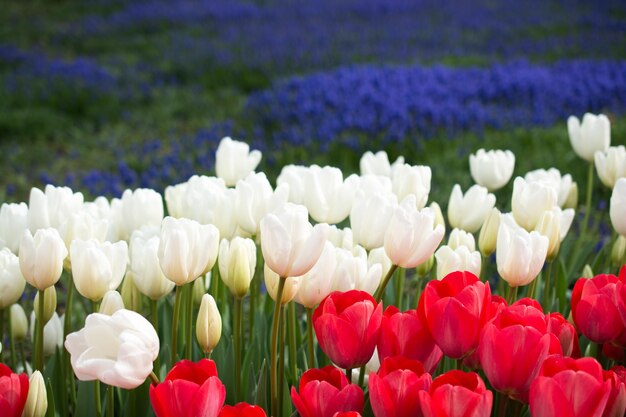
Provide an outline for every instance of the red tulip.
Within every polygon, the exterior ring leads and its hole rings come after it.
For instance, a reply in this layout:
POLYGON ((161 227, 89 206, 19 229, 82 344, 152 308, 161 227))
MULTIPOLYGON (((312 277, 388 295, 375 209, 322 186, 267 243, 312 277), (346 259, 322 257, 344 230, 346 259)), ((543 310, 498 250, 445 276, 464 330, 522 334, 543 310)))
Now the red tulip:
POLYGON ((558 338, 549 332, 546 318, 543 312, 532 306, 521 304, 515 304, 503 310, 491 321, 486 325, 481 334, 479 350, 479 356, 483 371, 493 388, 515 399, 527 402, 528 391, 531 383, 538 373, 542 363, 549 354, 561 354, 561 347, 558 338))
POLYGON ((459 370, 453 370, 435 378, 428 392, 419 392, 423 412, 425 417, 489 417, 492 409, 493 395, 491 391, 487 390, 483 381, 476 373, 471 372, 467 373, 459 370))
POLYGON ((570 322, 565 319, 560 313, 551 313, 547 315, 548 323, 548 331, 556 336, 559 340, 561 347, 564 356, 570 356, 574 358, 579 358, 581 355, 578 336, 576 330, 570 322))
POLYGON ((380 334, 377 346, 379 359, 381 363, 385 358, 393 356, 403 356, 409 359, 419 360, 424 366, 427 372, 432 373, 436 370, 438 364, 442 356, 442 352, 435 343, 430 334, 419 319, 416 310, 409 310, 402 313, 394 306, 390 306, 385 310, 382 321, 380 334))
POLYGON ((29 388, 29 380, 27 375, 23 373, 18 375, 12 372, 8 366, 0 363, 0 408, 2 416, 11 417, 21 417, 27 399, 29 388))
POLYGON ((375 417, 417 417, 422 416, 419 392, 428 389, 432 380, 430 374, 426 373, 422 365, 419 361, 407 359, 398 356, 387 358, 383 361, 378 372, 370 374, 369 385, 370 402, 375 417))
POLYGON ((482 283, 473 273, 457 271, 449 274, 440 281, 436 280, 428 282, 419 301, 418 312, 421 320, 427 327, 433 338, 446 356, 456 359, 462 358, 472 353, 478 346, 480 332, 486 322, 488 309, 491 301, 491 295, 488 283, 482 283))
POLYGON ((626 412, 626 368, 621 366, 617 366, 608 371, 603 371, 604 380, 610 382, 610 392, 606 407, 602 417, 623 417, 626 412))
POLYGON ((150 387, 150 397, 153 408, 157 417, 194 417, 198 416, 209 417, 217 417, 224 402, 226 393, 224 386, 217 376, 217 372, 214 361, 203 359, 195 363, 188 360, 182 360, 175 364, 162 383, 150 387))
POLYGON ((333 417, 362 417, 360 413, 358 412, 337 412, 339 413, 335 413, 333 417))
POLYGON ((616 287, 619 277, 608 275, 598 275, 590 279, 582 278, 577 281, 573 290, 571 303, 573 319, 579 331, 591 341, 601 344, 610 342, 617 338, 625 329, 616 303, 617 295, 616 287))
POLYGON ((356 411, 361 412, 363 407, 364 395, 360 387, 355 384, 350 384, 344 373, 339 369, 332 366, 327 366, 320 369, 310 369, 303 374, 300 380, 299 394, 293 386, 291 392, 292 402, 301 417, 332 417, 336 412, 356 411))
POLYGON ((223 407, 218 417, 266 417, 266 413, 261 407, 243 402, 241 402, 233 406, 227 405, 223 407))
POLYGON ((552 417, 556 416, 571 417, 602 417, 611 391, 611 382, 604 380, 602 368, 595 359, 587 357, 579 359, 555 356, 545 360, 539 375, 533 382, 530 389, 530 412, 533 417, 552 417))
MULTIPOLYGON (((504 309, 508 307, 508 305, 505 299, 501 297, 496 295, 492 295, 491 300, 487 309, 486 322, 488 322, 491 320, 504 309)), ((469 369, 473 370, 477 370, 481 369, 480 360, 478 353, 478 348, 469 355, 465 357, 463 361, 463 365, 469 369)))
POLYGON ((378 339, 382 317, 382 303, 378 304, 371 295, 363 291, 353 290, 345 292, 334 292, 327 296, 315 310, 312 318, 316 335, 321 348, 336 366, 346 369, 359 367, 366 364, 372 356, 378 339))

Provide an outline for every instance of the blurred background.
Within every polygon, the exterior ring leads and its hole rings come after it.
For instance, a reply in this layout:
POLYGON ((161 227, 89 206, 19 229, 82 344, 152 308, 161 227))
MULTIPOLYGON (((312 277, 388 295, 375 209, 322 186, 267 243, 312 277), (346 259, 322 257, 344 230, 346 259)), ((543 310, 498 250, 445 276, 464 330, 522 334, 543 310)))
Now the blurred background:
POLYGON ((221 137, 230 136, 264 152, 260 169, 274 179, 284 164, 332 164, 348 173, 358 171, 358 161, 364 150, 387 150, 391 159, 403 154, 409 164, 429 164, 433 171, 432 200, 446 200, 453 183, 470 184, 467 156, 482 146, 512 149, 517 155, 516 173, 555 166, 584 184, 586 165, 571 152, 565 123, 568 116, 604 112, 612 119, 612 144, 626 144, 626 3, 622 0, 587 1, 531 0, 256 0, 4 0, 0 12, 0 201, 27 201, 30 188, 50 183, 69 186, 90 196, 119 197, 125 188, 150 187, 162 192, 165 186, 187 180, 193 174, 213 175, 214 152, 221 137))

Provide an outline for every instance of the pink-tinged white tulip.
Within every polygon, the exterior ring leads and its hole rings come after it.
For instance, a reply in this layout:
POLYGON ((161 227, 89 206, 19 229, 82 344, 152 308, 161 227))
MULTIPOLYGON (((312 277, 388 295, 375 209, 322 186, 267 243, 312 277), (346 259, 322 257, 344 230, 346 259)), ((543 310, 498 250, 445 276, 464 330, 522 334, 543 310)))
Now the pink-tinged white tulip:
MULTIPOLYGON (((267 292, 272 299, 276 302, 278 302, 277 298, 279 285, 282 278, 265 263, 264 266, 264 280, 267 292)), ((300 277, 288 277, 285 282, 281 302, 282 306, 293 300, 299 289, 300 281, 300 277)))
POLYGON ((65 218, 69 214, 79 211, 83 204, 84 198, 81 192, 75 193, 68 187, 56 187, 52 185, 47 185, 44 192, 36 188, 31 189, 29 201, 28 222, 28 227, 32 233, 39 229, 52 227, 53 228, 58 228, 65 218))
POLYGON ((448 220, 451 227, 455 228, 459 228, 471 233, 477 232, 495 204, 496 199, 494 195, 488 192, 487 188, 478 185, 474 185, 467 190, 464 195, 460 187, 457 183, 453 188, 450 197, 448 207, 448 220))
POLYGON ((277 210, 264 216, 260 223, 261 237, 261 246, 264 259, 270 269, 282 277, 295 277, 303 275, 309 271, 318 260, 323 250, 326 239, 327 224, 319 224, 312 226, 308 219, 308 213, 306 207, 289 203, 287 203, 277 210))
MULTIPOLYGON (((43 352, 45 356, 49 356, 54 355, 57 349, 62 348, 63 342, 63 322, 56 312, 54 312, 49 320, 44 326, 44 335, 43 352)), ((30 318, 30 339, 34 341, 35 317, 35 313, 32 311, 30 318)))
POLYGON ((203 352, 208 353, 212 352, 219 342, 222 331, 222 319, 214 298, 209 294, 204 294, 201 299, 196 324, 196 337, 203 352))
POLYGON ((626 236, 626 178, 621 178, 616 183, 611 196, 610 203, 610 216, 612 224, 616 232, 622 236, 626 236))
POLYGON ((558 169, 554 168, 547 169, 549 170, 542 169, 538 169, 527 173, 524 178, 529 183, 539 182, 552 188, 557 192, 557 205, 563 207, 571 192, 572 187, 574 184, 571 175, 568 174, 562 175, 558 169))
POLYGON ((26 283, 20 269, 19 258, 15 255, 7 248, 3 248, 0 252, 0 310, 3 310, 9 307, 18 301, 23 294, 26 283))
POLYGON ((609 147, 605 152, 597 151, 594 156, 594 159, 597 172, 600 179, 604 185, 612 189, 618 179, 626 177, 626 148, 622 145, 614 147, 609 147))
POLYGON ((384 247, 387 255, 395 265, 405 268, 413 268, 422 263, 432 255, 443 238, 444 230, 442 226, 435 224, 435 213, 429 208, 424 208, 418 211, 415 207, 415 200, 414 196, 409 196, 395 207, 388 226, 384 236, 384 247))
POLYGON ((305 178, 305 187, 304 204, 307 208, 312 219, 320 223, 329 223, 334 224, 339 223, 347 218, 350 212, 356 191, 356 184, 359 178, 355 175, 351 175, 344 180, 343 175, 340 169, 328 166, 322 167, 314 165, 309 168, 308 173, 305 178))
POLYGON ((496 260, 498 272, 503 279, 512 287, 517 287, 527 285, 535 279, 541 270, 546 260, 547 253, 549 242, 548 238, 535 231, 529 233, 525 230, 517 225, 512 217, 504 214, 501 218, 497 239, 496 260))
POLYGON ((191 282, 211 269, 217 260, 219 244, 219 231, 213 224, 202 225, 196 221, 187 219, 175 219, 167 216, 161 223, 161 236, 158 251, 158 255, 161 268, 166 278, 179 286, 191 282))
POLYGON ((369 250, 375 248, 383 246, 386 232, 392 215, 397 204, 397 200, 394 194, 376 195, 363 195, 359 194, 355 199, 350 215, 350 223, 355 243, 364 247, 369 250))
POLYGON ((19 250, 19 246, 21 238, 24 232, 28 227, 28 208, 25 203, 13 204, 4 203, 0 208, 0 248, 6 247, 15 254, 17 254, 19 250))
POLYGON ((114 290, 112 290, 105 293, 99 308, 99 313, 111 316, 117 311, 125 308, 121 294, 114 290))
POLYGON ((393 169, 398 165, 404 164, 404 157, 399 156, 393 164, 390 163, 387 153, 384 151, 379 151, 374 154, 373 152, 367 151, 362 156, 360 160, 360 171, 361 175, 377 175, 391 177, 393 169))
POLYGON ((233 295, 238 298, 243 298, 247 293, 254 275, 256 264, 256 246, 253 240, 239 237, 236 237, 230 241, 224 239, 220 242, 218 261, 220 276, 233 295))
POLYGON ((171 292, 175 285, 173 282, 166 278, 161 269, 158 253, 160 242, 160 229, 151 227, 143 227, 132 234, 129 247, 131 277, 137 289, 149 298, 155 301, 160 299, 171 292))
POLYGON ((60 278, 63 268, 63 262, 68 254, 68 250, 56 229, 47 228, 45 229, 38 229, 33 237, 29 230, 24 231, 19 250, 19 261, 22 274, 27 282, 39 290, 44 290, 49 287, 54 285, 60 278))
POLYGON ((309 309, 314 307, 320 303, 333 289, 334 275, 337 264, 337 260, 333 244, 327 241, 321 255, 315 265, 304 275, 298 277, 299 285, 298 290, 293 300, 309 309))
POLYGON ((471 176, 477 184, 487 188, 490 191, 495 191, 505 186, 512 176, 515 164, 515 156, 511 151, 493 150, 486 151, 480 148, 475 154, 470 154, 469 160, 471 176))
POLYGON ((597 151, 606 151, 610 145, 610 121, 604 114, 596 115, 589 113, 583 115, 582 124, 576 116, 570 116, 567 121, 568 131, 571 145, 578 156, 587 161, 594 162, 594 156, 597 151))
POLYGON ((377 263, 369 264, 367 254, 363 247, 358 246, 351 250, 335 248, 336 265, 333 277, 333 290, 340 291, 359 290, 374 294, 378 287, 383 276, 382 271, 382 264, 377 263))
POLYGON ((431 187, 432 172, 430 167, 426 166, 412 166, 408 164, 399 164, 393 168, 392 181, 392 190, 400 202, 409 195, 414 195, 416 199, 416 208, 421 209, 426 205, 431 187))
POLYGON ((247 143, 233 140, 229 137, 225 137, 220 142, 216 151, 215 162, 216 175, 224 180, 227 186, 235 186, 238 181, 244 178, 255 170, 262 158, 262 153, 257 150, 250 151, 250 147, 247 143))
POLYGON ((482 255, 486 257, 492 254, 496 248, 497 236, 500 224, 500 219, 501 213, 497 208, 493 208, 491 212, 483 224, 481 228, 478 240, 478 246, 482 255))
POLYGON ((348 227, 341 229, 334 225, 329 225, 327 232, 327 240, 332 243, 336 247, 340 247, 346 249, 351 249, 355 246, 354 241, 352 230, 348 227))
POLYGON ((472 233, 467 232, 461 229, 454 228, 450 233, 448 240, 448 246, 453 250, 460 246, 465 246, 471 251, 475 251, 475 239, 472 233))
POLYGON ((453 249, 451 246, 441 246, 435 253, 435 257, 437 264, 437 279, 440 280, 447 275, 455 271, 468 271, 479 277, 481 270, 481 254, 477 251, 471 250, 465 246, 459 246, 453 249))
POLYGON ((243 231, 252 235, 256 235, 259 233, 261 220, 265 215, 275 210, 284 205, 287 201, 289 193, 289 187, 285 184, 278 186, 274 191, 268 180, 264 173, 252 173, 243 180, 239 181, 236 186, 237 191, 235 208, 237 221, 238 225, 243 231))
POLYGON ((128 244, 124 241, 119 241, 115 243, 107 242, 100 242, 94 239, 88 240, 75 240, 71 242, 70 250, 72 262, 72 271, 74 283, 78 292, 84 297, 94 301, 100 301, 108 291, 115 290, 121 283, 125 274, 128 262, 128 244))
POLYGON ((571 226, 575 214, 573 209, 569 209, 563 210, 557 206, 551 210, 544 212, 539 222, 536 227, 536 231, 537 231, 549 239, 549 243, 548 247, 547 256, 548 260, 553 260, 558 253, 562 241, 566 236, 571 226))
POLYGON ((163 201, 161 195, 152 189, 137 189, 133 191, 128 189, 124 191, 120 200, 121 204, 119 207, 119 216, 116 220, 118 224, 119 239, 124 240, 128 240, 134 231, 139 229, 143 226, 156 226, 160 225, 164 215, 163 201))
POLYGON ((289 187, 289 194, 288 201, 297 204, 304 204, 307 191, 305 187, 306 179, 310 168, 299 165, 287 165, 282 168, 281 172, 277 178, 277 186, 285 185, 289 187))
POLYGON ((512 207, 512 214, 517 224, 528 231, 534 230, 544 212, 550 210, 557 205, 557 192, 553 187, 540 181, 529 182, 518 176, 514 182, 511 207, 512 207))
POLYGON ((149 321, 139 314, 129 310, 118 310, 112 316, 96 313, 87 316, 84 328, 67 336, 65 346, 71 356, 71 362, 74 372, 79 380, 86 381, 98 380, 109 385, 126 389, 134 389, 143 383, 152 371, 153 367, 153 361, 157 358, 159 350, 159 337, 149 321))

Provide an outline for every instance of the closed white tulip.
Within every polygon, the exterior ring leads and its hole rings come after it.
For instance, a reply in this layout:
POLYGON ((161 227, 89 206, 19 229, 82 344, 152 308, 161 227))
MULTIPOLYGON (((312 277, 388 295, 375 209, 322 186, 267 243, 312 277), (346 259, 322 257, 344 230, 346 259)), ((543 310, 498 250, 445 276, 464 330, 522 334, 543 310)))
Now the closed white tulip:
POLYGON ((598 175, 604 185, 612 189, 618 179, 626 177, 626 148, 622 145, 614 147, 609 147, 605 152, 597 151, 594 156, 595 164, 598 175))
POLYGON ((547 170, 543 169, 538 169, 527 173, 524 178, 529 183, 539 182, 552 188, 556 191, 557 197, 557 205, 563 208, 571 192, 572 186, 576 183, 574 183, 570 174, 561 175, 560 171, 554 167, 547 170))
POLYGON ((368 268, 370 268, 376 264, 380 264, 382 267, 381 276, 386 276, 388 272, 391 268, 393 264, 385 252, 384 247, 381 247, 370 250, 368 254, 368 268))
POLYGON ((107 242, 100 242, 94 239, 88 240, 74 240, 71 244, 70 248, 72 263, 72 271, 74 283, 78 292, 84 297, 94 301, 100 301, 108 291, 114 290, 120 286, 125 274, 128 261, 128 244, 124 241, 119 241, 115 243, 107 242))
POLYGON ((597 151, 606 151, 610 145, 610 121, 604 114, 596 115, 588 113, 583 115, 582 124, 576 116, 570 116, 567 121, 569 137, 572 146, 577 155, 583 159, 590 162, 594 162, 594 156, 597 151))
POLYGON ((405 268, 414 268, 429 258, 443 239, 444 231, 443 227, 435 224, 435 214, 429 207, 418 211, 415 207, 415 200, 414 196, 409 196, 395 207, 384 237, 384 247, 387 255, 395 265, 405 268))
POLYGON ((277 209, 286 203, 289 195, 289 187, 285 184, 281 184, 274 191, 268 180, 264 173, 252 173, 244 179, 239 181, 236 186, 236 200, 235 208, 237 221, 240 228, 251 235, 256 235, 259 231, 261 219, 268 213, 277 209))
POLYGON ((481 254, 477 251, 471 250, 465 246, 459 246, 453 249, 451 246, 442 246, 435 252, 435 256, 437 264, 437 279, 440 280, 450 273, 456 271, 468 271, 479 277, 481 270, 481 254))
POLYGON ((243 298, 247 293, 254 275, 256 264, 256 244, 250 239, 236 237, 231 241, 224 239, 220 242, 218 261, 219 269, 221 278, 234 296, 238 298, 243 298))
POLYGON ((3 248, 0 252, 0 310, 7 308, 17 302, 23 294, 26 282, 20 270, 19 258, 15 255, 7 248, 3 248))
POLYGON ((305 196, 307 191, 305 187, 306 179, 310 168, 299 165, 287 165, 282 168, 281 172, 277 178, 277 186, 285 185, 289 187, 289 194, 288 201, 297 204, 304 204, 305 196))
POLYGON ((11 250, 14 254, 18 253, 21 238, 24 232, 28 227, 28 208, 25 203, 13 204, 4 203, 0 208, 0 248, 6 247, 11 250))
POLYGON ((353 234, 354 242, 364 247, 369 250, 375 248, 383 246, 386 232, 397 202, 396 196, 390 193, 385 195, 358 195, 355 200, 350 215, 350 223, 353 234))
POLYGON ((517 224, 528 231, 534 230, 544 212, 550 210, 557 205, 557 193, 554 188, 540 181, 528 182, 521 177, 517 177, 514 182, 511 207, 513 216, 517 224))
MULTIPOLYGON (((52 286, 47 288, 44 292, 44 297, 43 316, 42 320, 45 325, 55 313, 57 305, 57 296, 55 286, 52 286)), ((34 298, 33 305, 36 319, 39 320, 39 301, 40 299, 38 291, 34 298)))
POLYGON ((184 208, 186 201, 186 194, 188 186, 188 182, 181 183, 167 186, 164 191, 164 198, 167 209, 168 215, 175 218, 187 217, 184 212, 184 208))
POLYGON ((444 229, 445 233, 446 225, 445 221, 441 208, 437 202, 432 202, 429 206, 433 211, 435 215, 435 224, 437 225, 441 225, 444 229))
POLYGON ((454 228, 450 233, 448 240, 448 246, 453 250, 460 246, 465 246, 471 251, 475 251, 475 239, 472 233, 467 232, 461 229, 454 228))
POLYGON ((164 214, 163 200, 161 194, 151 189, 142 189, 130 190, 126 189, 121 197, 120 216, 117 220, 119 223, 119 238, 122 240, 128 240, 134 231, 144 226, 158 226, 162 221, 164 214))
POLYGON ((477 232, 495 204, 496 199, 494 195, 488 192, 487 188, 479 185, 474 185, 467 190, 464 195, 459 184, 456 184, 453 188, 450 197, 448 207, 448 220, 451 227, 462 229, 471 233, 477 232))
POLYGON ((622 236, 626 236, 626 178, 621 178, 616 183, 611 196, 610 203, 610 216, 612 224, 616 232, 622 236))
POLYGON ((28 319, 24 310, 22 306, 16 303, 10 307, 11 319, 11 331, 12 331, 14 340, 17 342, 21 341, 25 339, 28 333, 28 319))
POLYGON ((303 275, 310 270, 320 257, 326 240, 326 224, 318 224, 313 226, 309 223, 307 209, 303 206, 296 205, 291 203, 287 203, 277 210, 266 215, 261 221, 260 227, 261 231, 261 245, 263 256, 269 268, 282 277, 294 277, 303 275))
POLYGON ((158 252, 160 244, 160 230, 157 228, 143 228, 134 232, 130 241, 130 269, 132 272, 132 279, 137 289, 149 298, 155 301, 160 299, 171 292, 174 288, 175 284, 167 278, 162 271, 159 260, 158 252))
MULTIPOLYGON (((45 356, 51 356, 56 352, 57 348, 61 348, 63 344, 63 322, 56 312, 54 312, 51 318, 44 326, 44 337, 43 350, 45 356)), ((35 313, 32 311, 30 318, 30 339, 34 341, 35 317, 35 313)))
POLYGON ((117 311, 125 308, 121 294, 114 290, 106 292, 100 305, 99 313, 111 316, 117 311))
POLYGON ((45 416, 48 407, 47 392, 44 379, 40 371, 36 370, 31 376, 29 380, 29 386, 28 395, 22 415, 22 417, 41 417, 45 416))
POLYGON ((83 193, 74 193, 69 187, 56 187, 52 185, 46 185, 45 191, 35 188, 31 189, 29 201, 28 222, 29 230, 34 234, 38 229, 47 228, 59 228, 65 218, 71 214, 77 212, 82 208, 84 201, 83 193))
MULTIPOLYGON (((372 151, 367 151, 361 157, 359 166, 361 175, 379 175, 389 177, 392 175, 392 166, 390 163, 387 153, 384 151, 379 151, 374 154, 372 151)), ((404 163, 404 159, 401 155, 393 164, 395 166, 404 163)))
POLYGON ((495 191, 505 186, 512 176, 515 164, 515 156, 511 151, 493 150, 486 151, 480 148, 475 154, 470 154, 469 160, 471 176, 477 184, 487 188, 490 191, 495 191))
POLYGON ((214 299, 210 294, 204 294, 201 300, 196 323, 196 337, 203 352, 208 353, 212 352, 219 342, 222 330, 222 321, 221 316, 214 299))
MULTIPOLYGON (((274 301, 278 303, 278 289, 280 284, 280 280, 286 278, 281 278, 278 274, 271 269, 266 262, 264 265, 264 280, 267 292, 274 301)), ((293 300, 298 291, 300 283, 300 277, 288 277, 285 281, 282 297, 280 302, 283 306, 293 300)))
POLYGON ((26 230, 21 240, 19 251, 19 261, 22 274, 27 282, 39 290, 44 290, 49 287, 54 285, 59 279, 62 273, 64 260, 68 254, 68 251, 63 240, 56 229, 47 228, 45 229, 38 229, 33 237, 28 229, 26 230))
POLYGON ((79 210, 81 211, 68 215, 58 230, 65 243, 68 251, 73 240, 78 239, 82 240, 95 239, 101 242, 107 240, 109 225, 109 219, 96 217, 91 211, 87 210, 79 210))
POLYGON ((250 147, 247 143, 233 140, 229 137, 225 137, 220 142, 216 151, 215 162, 216 175, 224 180, 227 186, 235 186, 238 181, 244 178, 256 169, 262 158, 262 153, 257 150, 250 151, 250 147))
POLYGON ((544 264, 546 259, 549 242, 548 238, 535 231, 530 233, 517 225, 511 216, 503 215, 501 218, 500 227, 498 233, 496 255, 497 268, 500 275, 511 287, 517 287, 527 285, 535 279, 541 270, 544 264))
POLYGON ((571 225, 575 214, 573 209, 569 209, 563 210, 558 207, 555 207, 551 210, 544 212, 539 222, 536 227, 536 231, 537 231, 549 239, 549 243, 547 253, 547 260, 553 260, 558 253, 562 240, 566 237, 571 225))
POLYGON ((409 195, 414 195, 416 199, 416 208, 421 209, 426 205, 431 187, 432 172, 430 167, 426 166, 412 166, 408 164, 400 164, 394 167, 392 178, 392 189, 400 202, 409 195))
POLYGON ((126 389, 134 389, 142 384, 153 370, 153 361, 157 358, 159 351, 159 337, 149 321, 139 314, 129 310, 118 310, 111 316, 98 313, 94 313, 87 316, 84 328, 67 336, 65 346, 71 356, 71 362, 74 372, 79 380, 86 381, 98 380, 109 385, 126 389))
POLYGON ((304 275, 298 277, 299 287, 294 299, 298 303, 309 309, 314 307, 320 303, 332 290, 333 286, 333 276, 337 264, 337 260, 335 254, 335 248, 332 243, 327 241, 321 255, 315 265, 304 275))
POLYGON ((489 215, 486 219, 481 228, 478 240, 478 246, 482 255, 486 257, 492 254, 496 250, 497 236, 500 224, 500 211, 494 207, 489 215))
POLYGON ((336 224, 346 219, 350 212, 356 191, 356 186, 358 179, 357 175, 352 175, 344 180, 343 175, 340 169, 328 166, 322 167, 313 164, 310 168, 305 178, 305 185, 304 204, 307 208, 311 217, 317 222, 336 224))
POLYGON ((382 277, 383 265, 379 263, 375 263, 369 264, 367 254, 364 248, 360 246, 356 246, 352 251, 339 248, 335 248, 336 264, 333 279, 333 290, 342 291, 347 291, 355 289, 374 294, 378 288, 382 277))
POLYGON ((180 286, 191 282, 212 268, 217 258, 219 243, 219 230, 211 224, 202 225, 195 221, 187 219, 175 219, 167 216, 162 222, 160 243, 158 253, 161 268, 166 278, 180 286))

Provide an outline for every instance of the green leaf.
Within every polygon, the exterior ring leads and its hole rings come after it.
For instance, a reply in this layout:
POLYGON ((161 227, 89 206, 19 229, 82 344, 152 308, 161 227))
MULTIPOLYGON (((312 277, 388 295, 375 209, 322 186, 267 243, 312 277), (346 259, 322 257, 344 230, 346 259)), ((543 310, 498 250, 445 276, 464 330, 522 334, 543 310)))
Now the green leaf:
POLYGON ((76 409, 74 415, 79 416, 89 416, 94 414, 95 400, 94 392, 95 392, 95 381, 77 381, 77 396, 76 409))
POLYGON ((257 381, 256 387, 256 391, 254 403, 262 408, 266 410, 268 409, 268 403, 267 399, 268 395, 267 388, 267 365, 265 360, 264 360, 259 371, 259 375, 257 381))
MULTIPOLYGON (((56 417, 54 393, 53 387, 51 383, 51 379, 49 378, 48 377, 46 384, 47 395, 48 407, 45 416, 48 417, 56 417)), ((64 385, 60 386, 64 388, 64 385)))

